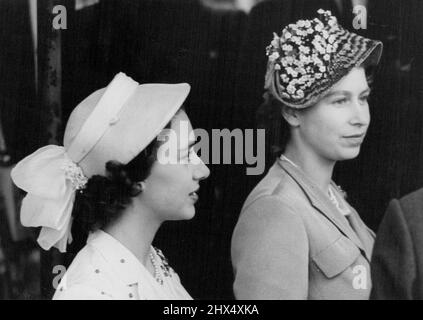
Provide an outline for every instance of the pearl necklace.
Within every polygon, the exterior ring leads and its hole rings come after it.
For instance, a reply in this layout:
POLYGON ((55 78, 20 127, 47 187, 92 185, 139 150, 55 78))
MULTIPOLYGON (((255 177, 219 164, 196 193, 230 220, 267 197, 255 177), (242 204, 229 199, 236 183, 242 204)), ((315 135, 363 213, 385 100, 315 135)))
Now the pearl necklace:
POLYGON ((159 266, 155 259, 155 257, 152 251, 151 251, 149 255, 151 263, 154 269, 154 277, 157 282, 161 285, 163 285, 163 280, 161 276, 159 266))

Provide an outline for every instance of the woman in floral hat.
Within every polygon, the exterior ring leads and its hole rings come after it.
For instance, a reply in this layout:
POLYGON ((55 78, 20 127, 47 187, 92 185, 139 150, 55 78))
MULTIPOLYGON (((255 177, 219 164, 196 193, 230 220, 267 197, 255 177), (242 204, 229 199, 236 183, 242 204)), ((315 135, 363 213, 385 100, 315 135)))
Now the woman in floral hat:
POLYGON ((15 185, 28 192, 22 204, 21 219, 24 226, 42 227, 38 242, 43 249, 48 250, 53 246, 65 253, 68 244, 72 242, 72 231, 78 229, 90 233, 86 244, 75 258, 57 288, 53 299, 192 299, 181 284, 178 276, 168 264, 161 251, 150 244, 163 221, 191 219, 195 213, 194 205, 198 198, 199 182, 209 176, 209 170, 197 156, 192 146, 195 140, 189 119, 181 106, 191 89, 188 84, 140 84, 120 72, 108 86, 93 93, 77 106, 68 120, 64 138, 64 146, 49 145, 38 150, 18 163, 11 173, 15 185))
POLYGON ((263 179, 250 194, 245 202, 232 238, 232 259, 235 275, 234 292, 237 299, 368 299, 371 287, 371 281, 369 265, 375 235, 363 222, 355 210, 347 202, 342 191, 332 180, 333 169, 337 161, 352 159, 358 156, 370 122, 368 99, 370 93, 369 82, 372 67, 378 64, 382 51, 382 42, 368 39, 343 29, 329 11, 320 10, 318 19, 301 20, 284 28, 280 36, 276 35, 267 50, 268 62, 265 84, 266 96, 278 104, 283 118, 289 128, 289 136, 283 152, 263 179))

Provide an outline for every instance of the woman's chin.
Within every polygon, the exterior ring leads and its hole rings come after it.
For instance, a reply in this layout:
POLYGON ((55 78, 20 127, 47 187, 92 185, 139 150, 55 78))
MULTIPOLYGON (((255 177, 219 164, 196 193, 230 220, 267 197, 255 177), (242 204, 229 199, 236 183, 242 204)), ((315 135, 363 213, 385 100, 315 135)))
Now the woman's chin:
POLYGON ((193 218, 194 218, 195 214, 196 214, 196 210, 194 206, 194 204, 192 207, 187 210, 185 217, 186 217, 185 220, 189 220, 193 218))
POLYGON ((339 161, 347 160, 351 160, 357 157, 359 157, 358 156, 360 152, 360 146, 356 146, 358 147, 344 148, 340 154, 339 159, 339 161))
POLYGON ((195 209, 194 205, 191 205, 179 211, 177 215, 174 215, 167 220, 171 220, 176 221, 186 220, 190 220, 194 217, 196 212, 195 209))

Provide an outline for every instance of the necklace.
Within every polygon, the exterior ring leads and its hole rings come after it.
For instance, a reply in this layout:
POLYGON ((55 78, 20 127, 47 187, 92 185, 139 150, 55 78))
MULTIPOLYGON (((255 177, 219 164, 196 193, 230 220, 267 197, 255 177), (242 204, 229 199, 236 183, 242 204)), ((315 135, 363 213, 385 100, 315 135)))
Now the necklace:
POLYGON ((295 167, 299 168, 299 166, 297 165, 292 161, 284 155, 283 154, 280 156, 281 160, 284 160, 288 162, 295 167))
POLYGON ((340 204, 335 195, 331 187, 329 186, 328 192, 329 198, 331 201, 340 212, 345 216, 349 214, 350 212, 351 211, 347 208, 341 208, 340 204))
MULTIPOLYGON (((161 285, 163 285, 163 280, 161 276, 159 266, 152 251, 151 250, 149 255, 151 263, 154 269, 154 277, 157 282, 161 285)), ((154 250, 153 248, 152 250, 154 250)))
POLYGON ((339 209, 339 203, 334 194, 331 187, 329 187, 328 192, 329 197, 333 204, 339 209))
MULTIPOLYGON (((329 185, 328 194, 330 200, 341 213, 346 216, 347 215, 350 213, 350 210, 341 208, 340 204, 335 195, 331 187, 329 185)), ((291 160, 284 155, 282 154, 280 157, 280 159, 288 162, 292 165, 297 168, 299 168, 299 166, 297 165, 291 160)))

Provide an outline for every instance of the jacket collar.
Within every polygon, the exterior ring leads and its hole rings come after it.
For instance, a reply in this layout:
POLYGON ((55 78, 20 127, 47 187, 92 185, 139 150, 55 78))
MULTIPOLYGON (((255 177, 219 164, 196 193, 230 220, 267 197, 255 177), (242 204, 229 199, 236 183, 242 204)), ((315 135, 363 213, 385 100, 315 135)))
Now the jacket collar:
MULTIPOLYGON (((347 237, 363 251, 365 252, 364 246, 354 231, 349 225, 348 220, 339 213, 330 201, 330 200, 319 187, 304 174, 304 172, 289 162, 278 159, 277 161, 278 165, 284 169, 287 173, 300 187, 309 200, 312 206, 320 212, 342 232, 347 237)), ((334 188, 339 189, 332 180, 331 184, 334 188)))

